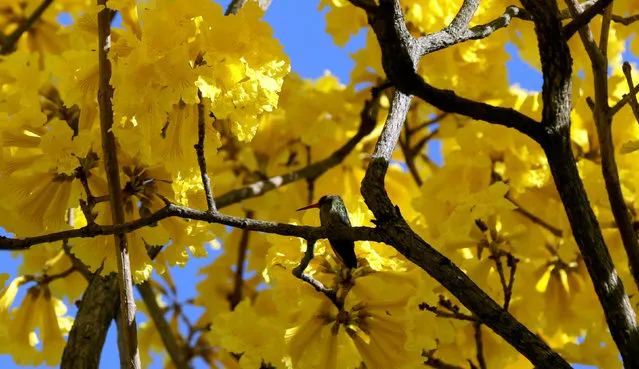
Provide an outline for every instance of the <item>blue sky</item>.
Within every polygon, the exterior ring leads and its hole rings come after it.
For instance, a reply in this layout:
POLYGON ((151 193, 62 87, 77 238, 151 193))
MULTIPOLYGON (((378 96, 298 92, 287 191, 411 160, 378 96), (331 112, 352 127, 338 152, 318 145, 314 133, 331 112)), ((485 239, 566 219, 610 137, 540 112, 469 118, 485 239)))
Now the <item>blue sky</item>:
MULTIPOLYGON (((317 10, 318 1, 283 0, 274 0, 266 15, 266 19, 273 27, 275 36, 285 46, 285 51, 290 57, 293 70, 306 78, 316 78, 322 76, 328 69, 344 83, 348 82, 350 71, 354 64, 348 55, 364 45, 364 34, 354 37, 343 49, 334 45, 329 35, 324 32, 325 25, 323 13, 317 10)), ((514 56, 507 66, 511 83, 519 83, 524 89, 537 90, 541 88, 541 73, 524 64, 517 56, 515 47, 509 44, 506 49, 514 56)), ((216 253, 212 253, 208 259, 192 259, 187 269, 173 268, 172 274, 180 292, 179 300, 184 300, 195 296, 195 283, 201 277, 194 277, 200 267, 209 264, 216 253)), ((104 348, 102 368, 113 368, 118 366, 118 357, 114 327, 111 328, 104 348)), ((0 271, 9 272, 15 275, 19 259, 15 259, 5 253, 0 260, 0 271)), ((14 364, 9 356, 0 356, 0 368, 13 368, 14 364)), ((157 362, 151 368, 162 368, 161 362, 157 362)), ((203 362, 198 362, 195 367, 204 367, 203 362)), ((71 307, 70 314, 75 315, 75 308, 71 307)), ((226 6, 229 0, 219 2, 226 6)), ((22 293, 16 301, 21 301, 22 293)), ((142 315, 137 322, 142 321, 142 315)))

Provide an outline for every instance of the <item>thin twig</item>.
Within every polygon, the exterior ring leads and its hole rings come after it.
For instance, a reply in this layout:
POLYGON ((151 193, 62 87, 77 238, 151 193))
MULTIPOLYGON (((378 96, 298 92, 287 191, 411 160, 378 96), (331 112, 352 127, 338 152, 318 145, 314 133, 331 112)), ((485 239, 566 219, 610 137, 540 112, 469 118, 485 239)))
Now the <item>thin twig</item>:
POLYGON ((505 273, 501 259, 501 254, 500 250, 496 250, 498 251, 492 253, 492 254, 489 258, 493 260, 495 264, 496 269, 498 273, 503 292, 504 292, 504 306, 506 306, 506 295, 508 287, 508 284, 506 280, 505 273))
POLYGON ((629 102, 632 97, 636 96, 639 91, 639 84, 637 84, 628 93, 623 95, 621 99, 613 106, 609 109, 609 114, 611 117, 615 115, 625 104, 629 102))
POLYGON ((639 14, 636 14, 628 17, 624 17, 617 15, 612 15, 612 21, 616 23, 619 23, 627 26, 637 21, 639 21, 639 14))
POLYGON ((543 227, 557 237, 563 237, 563 230, 547 222, 536 215, 532 213, 525 209, 515 201, 512 197, 507 195, 506 199, 512 202, 516 207, 515 211, 524 216, 536 224, 543 227))
POLYGON ((38 20, 48 7, 52 4, 53 0, 44 0, 24 22, 20 23, 20 25, 9 35, 3 40, 2 45, 0 49, 0 55, 5 55, 13 51, 17 42, 24 33, 29 30, 34 23, 38 20))
MULTIPOLYGON (((238 305, 242 298, 242 293, 244 277, 244 266, 249 243, 250 231, 246 230, 242 230, 242 234, 239 245, 238 256, 236 265, 236 269, 233 294, 231 295, 230 300, 231 310, 234 310, 237 305, 238 305)), ((251 209, 246 212, 246 218, 250 219, 254 217, 254 213, 251 209)))
POLYGON ((404 123, 404 133, 405 131, 404 140, 399 138, 398 142, 405 160, 405 162, 408 168, 410 173, 418 187, 421 187, 423 183, 415 164, 415 155, 414 151, 410 148, 411 131, 408 130, 408 125, 404 123))
MULTIPOLYGON (((247 2, 247 0, 232 0, 225 12, 225 15, 238 14, 238 13, 247 2)), ((257 1, 259 5, 263 10, 267 10, 270 5, 272 1, 273 0, 257 0, 257 1)))
POLYGON ((429 366, 436 369, 464 369, 463 367, 446 363, 444 362, 440 359, 432 357, 428 357, 428 358, 424 363, 424 365, 429 366))
POLYGON ((434 130, 424 137, 414 145, 411 149, 411 156, 415 156, 424 148, 426 144, 436 137, 439 132, 439 129, 434 129, 434 130))
POLYGON ((476 343, 476 356, 480 369, 487 369, 484 353, 483 341, 481 329, 481 322, 477 321, 473 323, 474 331, 474 336, 476 343))
MULTIPOLYGON (((314 199, 315 185, 316 178, 314 177, 310 177, 306 179, 307 185, 307 190, 308 194, 307 199, 308 204, 312 203, 314 199)), ((305 146, 306 150, 306 165, 309 166, 311 165, 311 147, 307 145, 305 146)))
MULTIPOLYGON (((630 91, 632 91, 635 87, 632 76, 632 68, 629 62, 624 62, 622 68, 624 74, 630 91)), ((635 94, 631 94, 629 100, 630 105, 636 120, 639 125, 639 103, 635 94)))
POLYGON ((76 266, 72 266, 64 271, 57 274, 50 275, 46 275, 46 274, 41 277, 37 277, 29 275, 24 276, 25 278, 25 282, 35 281, 40 285, 45 285, 50 283, 56 280, 65 278, 78 270, 74 267, 76 266))
POLYGON ((415 127, 411 128, 408 129, 410 133, 413 133, 420 130, 428 127, 432 125, 437 124, 443 119, 447 117, 450 114, 446 112, 439 114, 432 119, 422 123, 415 127))
POLYGON ((163 312, 157 302, 155 294, 148 280, 142 283, 137 285, 137 288, 147 308, 149 314, 161 339, 174 366, 178 369, 185 369, 190 368, 189 361, 185 358, 184 351, 180 346, 172 329, 166 320, 163 312))
POLYGON ((316 243, 316 239, 307 239, 307 247, 304 255, 300 263, 293 271, 293 275, 299 278, 314 257, 314 247, 316 243))
MULTIPOLYGON (((125 222, 120 175, 115 138, 112 130, 113 122, 113 109, 112 104, 113 88, 110 84, 111 74, 111 65, 108 55, 111 45, 110 10, 106 6, 106 0, 98 0, 98 4, 106 7, 98 13, 98 27, 99 86, 98 97, 102 140, 103 158, 109 189, 113 225, 119 225, 125 222)), ((141 367, 137 341, 137 332, 135 314, 136 309, 133 291, 132 273, 129 256, 126 234, 122 233, 115 234, 116 255, 120 293, 120 325, 121 337, 124 341, 120 345, 123 352, 120 353, 121 362, 126 363, 126 367, 130 369, 137 369, 141 367)))
POLYGON ((382 231, 369 227, 342 227, 332 228, 295 225, 249 219, 222 214, 218 212, 212 213, 169 203, 164 207, 148 216, 134 221, 115 225, 89 225, 76 229, 57 232, 45 235, 18 239, 0 236, 0 250, 25 250, 34 245, 45 243, 77 238, 90 238, 102 235, 112 235, 122 233, 128 233, 171 217, 204 221, 249 230, 310 239, 322 239, 330 236, 348 240, 359 241, 364 240, 382 242, 386 238, 382 231))
POLYGON ((474 322, 477 321, 477 317, 473 315, 469 314, 462 313, 457 305, 455 305, 449 300, 440 295, 439 297, 438 306, 429 305, 429 304, 425 302, 419 303, 418 308, 423 311, 424 309, 433 313, 438 317, 474 322))
POLYGON ((198 116, 198 142, 194 147, 196 151, 202 182, 204 189, 207 203, 208 211, 213 212, 217 211, 216 204, 213 196, 213 192, 211 186, 211 182, 207 172, 207 170, 204 147, 205 135, 206 128, 205 124, 206 116, 203 98, 201 91, 198 88, 198 94, 199 102, 197 106, 198 116))
POLYGON ((519 259, 514 257, 511 253, 507 253, 507 266, 509 267, 510 271, 509 279, 508 283, 506 287, 504 300, 504 310, 508 310, 512 297, 514 283, 515 281, 515 276, 519 259))
POLYGON ((333 303, 341 312, 344 303, 343 300, 339 299, 335 291, 325 287, 322 283, 311 276, 311 275, 304 273, 304 271, 314 256, 314 247, 316 243, 317 239, 307 239, 307 247, 304 255, 298 266, 292 270, 292 274, 297 278, 302 280, 314 287, 317 291, 322 293, 333 302, 333 303))
MULTIPOLYGON (((591 6, 586 9, 578 15, 572 14, 572 21, 567 24, 564 28, 564 32, 567 39, 569 39, 578 31, 583 27, 587 25, 594 17, 602 12, 608 5, 612 3, 612 0, 599 0, 591 6)), ((581 4, 579 6, 581 9, 581 4)))

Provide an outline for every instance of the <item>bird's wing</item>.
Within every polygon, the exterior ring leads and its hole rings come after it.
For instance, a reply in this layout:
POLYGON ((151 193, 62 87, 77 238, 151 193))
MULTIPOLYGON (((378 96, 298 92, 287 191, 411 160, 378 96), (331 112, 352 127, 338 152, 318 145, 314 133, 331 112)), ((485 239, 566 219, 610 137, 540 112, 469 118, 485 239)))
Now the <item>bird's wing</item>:
POLYGON ((351 225, 347 212, 340 212, 339 215, 340 221, 345 225, 350 227, 351 225))

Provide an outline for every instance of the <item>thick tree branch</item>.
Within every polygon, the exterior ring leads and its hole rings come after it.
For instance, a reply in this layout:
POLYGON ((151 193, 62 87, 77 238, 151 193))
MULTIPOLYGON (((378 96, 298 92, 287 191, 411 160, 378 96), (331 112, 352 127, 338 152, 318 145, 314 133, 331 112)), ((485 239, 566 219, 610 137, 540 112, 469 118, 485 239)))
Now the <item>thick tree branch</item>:
MULTIPOLYGON (((608 65, 606 52, 611 16, 611 6, 606 9, 602 26, 601 39, 599 47, 594 43, 592 34, 588 26, 583 28, 579 31, 583 43, 591 56, 593 72, 595 79, 595 101, 593 111, 596 123, 602 160, 602 169, 612 211, 619 229, 624 247, 627 253, 631 272, 637 286, 639 286, 639 244, 636 233, 632 224, 631 216, 625 202, 621 188, 615 157, 611 130, 613 117, 609 112, 610 108, 608 104, 608 79, 607 75, 608 65), (600 57, 595 60, 592 55, 600 57)), ((568 0, 570 10, 576 15, 581 11, 579 4, 568 0)), ((631 105, 635 96, 631 94, 630 99, 631 105)))
POLYGON ((639 362, 639 334, 635 315, 604 241, 598 222, 590 205, 574 159, 570 140, 571 86, 572 62, 566 36, 558 16, 557 3, 553 0, 522 0, 522 3, 533 16, 538 40, 544 81, 542 94, 543 104, 543 123, 547 130, 547 136, 542 142, 556 186, 565 208, 575 240, 578 245, 600 301, 612 336, 619 350, 627 368, 639 368, 639 362))
POLYGON ((44 0, 34 11, 30 16, 21 23, 20 23, 18 27, 2 41, 2 45, 0 48, 0 55, 5 55, 11 52, 15 49, 16 44, 22 35, 30 29, 37 20, 39 20, 42 15, 48 7, 52 4, 53 0, 44 0))
MULTIPOLYGON (((110 84, 111 74, 111 64, 108 58, 111 40, 111 10, 105 7, 107 0, 98 0, 98 5, 105 6, 98 14, 98 26, 99 87, 98 96, 102 142, 103 158, 109 189, 110 201, 113 224, 118 225, 125 221, 116 142, 112 129, 113 123, 113 109, 112 104, 113 88, 110 84)), ((141 367, 137 343, 137 332, 135 316, 136 309, 133 294, 133 285, 126 234, 117 232, 114 236, 120 292, 120 305, 121 323, 118 328, 122 333, 123 342, 120 348, 125 351, 120 353, 121 361, 126 362, 127 368, 136 369, 141 367)))
POLYGON ((73 325, 68 337, 68 342, 63 352, 61 363, 61 369, 74 369, 78 368, 89 369, 99 369, 102 350, 110 324, 114 317, 120 304, 118 279, 113 275, 102 277, 97 272, 89 281, 89 285, 84 293, 73 325))
MULTIPOLYGON (((457 96, 453 91, 438 89, 428 84, 417 73, 417 63, 423 54, 441 49, 428 44, 451 36, 448 29, 443 30, 416 40, 407 30, 399 2, 394 0, 385 0, 380 2, 380 6, 367 10, 368 21, 376 35, 382 50, 382 62, 386 75, 393 85, 405 94, 418 96, 441 111, 463 115, 476 119, 516 129, 537 141, 543 136, 543 129, 540 124, 533 119, 512 109, 498 107, 457 96)), ((465 41, 461 35, 453 35, 454 43, 465 41)))
MULTIPOLYGON (((601 157, 602 172, 612 212, 619 230, 624 248, 628 257, 629 266, 636 285, 639 287, 639 241, 633 226, 631 216, 622 192, 615 155, 615 150, 612 135, 612 122, 613 116, 609 113, 610 107, 608 103, 609 96, 608 89, 608 67, 607 46, 611 13, 611 7, 607 7, 605 12, 602 27, 599 46, 595 43, 594 38, 589 26, 585 26, 579 30, 580 38, 590 57, 593 71, 595 96, 593 112, 596 125, 601 157)), ((574 17, 583 14, 580 4, 574 0, 568 0, 567 4, 574 17)))
POLYGON ((157 330, 171 360, 176 369, 187 369, 191 367, 182 348, 179 344, 171 328, 165 318, 164 313, 157 302, 155 294, 149 282, 146 281, 136 286, 146 306, 150 316, 157 330))
POLYGON ((538 368, 571 368, 568 364, 545 343, 494 301, 483 291, 462 271, 447 258, 413 232, 402 216, 399 209, 393 205, 384 188, 384 178, 412 98, 396 90, 387 120, 376 147, 361 186, 361 192, 366 203, 376 217, 375 223, 385 238, 384 242, 393 246, 408 259, 423 269, 449 291, 483 323, 489 327, 525 356, 538 368))

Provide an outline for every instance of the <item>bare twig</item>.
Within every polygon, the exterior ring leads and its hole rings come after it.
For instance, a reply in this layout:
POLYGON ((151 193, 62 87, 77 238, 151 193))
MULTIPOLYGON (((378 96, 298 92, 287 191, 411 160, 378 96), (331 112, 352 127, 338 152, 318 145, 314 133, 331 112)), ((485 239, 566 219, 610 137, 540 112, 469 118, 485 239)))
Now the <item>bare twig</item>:
POLYGON ((205 133, 206 129, 205 124, 206 116, 204 103, 201 91, 198 88, 198 94, 199 102, 197 106, 198 116, 198 142, 194 147, 196 151, 202 182, 204 189, 207 203, 208 211, 213 212, 217 211, 216 204, 213 196, 213 192, 211 186, 211 182, 207 172, 206 159, 204 149, 205 133))
MULTIPOLYGON (((532 20, 529 13, 522 9, 515 6, 508 6, 501 16, 486 24, 468 28, 469 19, 454 25, 453 24, 439 32, 437 32, 424 36, 417 40, 420 45, 422 55, 424 55, 437 51, 465 41, 482 39, 489 36, 498 30, 507 27, 514 18, 518 18, 524 20, 532 20)), ((462 6, 462 10, 469 6, 476 6, 474 4, 479 2, 474 1, 465 1, 462 6)))
POLYGON ((437 124, 442 120, 450 114, 445 112, 439 114, 432 119, 422 123, 417 126, 412 128, 408 128, 408 130, 411 134, 415 132, 428 127, 432 125, 437 124))
POLYGON ((421 187, 423 183, 415 164, 415 155, 413 151, 410 146, 411 132, 406 124, 404 126, 405 137, 402 141, 401 136, 398 140, 401 149, 404 156, 405 162, 408 168, 410 173, 418 187, 421 187))
POLYGON ((485 359, 484 354, 483 341, 481 329, 481 322, 477 321, 473 323, 474 332, 474 336, 476 343, 476 356, 480 369, 485 369, 487 368, 485 359))
POLYGON ((534 223, 544 228, 550 232, 557 237, 563 237, 563 230, 547 222, 541 218, 536 215, 525 209, 515 201, 512 197, 507 195, 506 198, 513 203, 517 207, 516 212, 524 216, 530 220, 534 223))
POLYGON ((436 369, 464 369, 463 367, 446 363, 444 362, 440 359, 429 356, 425 362, 424 361, 424 365, 429 366, 436 369))
POLYGON ((317 178, 323 173, 339 164, 346 158, 362 139, 371 133, 375 127, 377 118, 377 114, 379 107, 378 99, 380 91, 379 89, 373 89, 372 97, 366 102, 360 114, 361 119, 359 128, 356 134, 330 156, 320 161, 295 171, 282 175, 275 176, 263 181, 259 181, 255 183, 236 190, 233 190, 216 198, 215 202, 218 208, 222 208, 246 199, 260 196, 269 191, 283 186, 301 179, 317 178))
MULTIPOLYGON (((225 12, 225 15, 237 14, 245 4, 248 0, 232 0, 225 12)), ((270 5, 272 1, 273 0, 257 0, 259 5, 263 10, 267 10, 270 5)))
POLYGON ((322 293, 333 302, 340 312, 343 308, 343 300, 339 299, 335 291, 326 287, 319 281, 312 277, 311 275, 304 273, 304 271, 314 256, 314 247, 317 239, 307 239, 307 247, 304 255, 298 266, 292 270, 292 274, 296 277, 304 281, 314 287, 317 291, 322 293))
POLYGON ((608 5, 612 3, 612 0, 599 0, 587 8, 577 16, 571 13, 573 20, 567 24, 564 28, 564 32, 568 40, 578 31, 583 27, 587 25, 594 17, 602 12, 608 5))
MULTIPOLYGON (((630 91, 632 91, 635 87, 632 76, 632 68, 629 62, 624 62, 622 68, 630 91)), ((634 115, 637 122, 639 125, 639 103, 635 94, 631 94, 629 98, 629 103, 634 115)))
MULTIPOLYGON (((248 248, 250 232, 248 230, 244 229, 240 240, 236 268, 234 287, 234 291, 230 298, 231 310, 234 310, 241 300, 242 296, 243 283, 244 265, 248 248)), ((246 218, 249 219, 253 218, 254 212, 250 210, 246 212, 246 218)))
MULTIPOLYGON (((111 65, 108 55, 110 49, 111 37, 110 23, 111 19, 110 10, 106 6, 106 0, 98 0, 98 4, 106 7, 98 13, 99 63, 99 86, 98 99, 100 111, 100 121, 102 141, 103 157, 109 190, 112 219, 114 225, 124 224, 125 220, 115 137, 112 130, 113 122, 113 109, 112 104, 113 88, 110 84, 111 74, 111 65)), ((141 367, 137 343, 137 334, 135 314, 136 308, 133 293, 132 273, 130 263, 126 235, 122 233, 115 234, 116 256, 118 268, 118 278, 120 290, 120 304, 121 324, 118 329, 121 330, 124 341, 120 347, 125 351, 120 353, 121 361, 126 363, 128 369, 137 369, 141 367)))
MULTIPOLYGON (((310 205, 312 203, 314 199, 315 185, 316 178, 312 177, 306 179, 307 185, 307 193, 308 191, 307 201, 310 205)), ((307 145, 306 148, 306 158, 307 166, 311 166, 311 147, 307 145)))
POLYGON ((637 21, 639 21, 639 14, 635 14, 635 15, 624 17, 617 15, 612 15, 612 20, 613 22, 622 24, 627 26, 637 21))
POLYGON ((48 7, 52 4, 53 0, 44 0, 34 11, 29 17, 19 24, 17 28, 9 35, 4 39, 0 48, 0 55, 5 55, 13 51, 17 42, 24 33, 29 30, 32 26, 42 15, 48 7))
POLYGON ((443 318, 453 319, 465 321, 476 322, 477 318, 473 315, 462 313, 456 305, 452 305, 452 303, 444 298, 443 296, 439 296, 439 300, 438 305, 445 309, 445 310, 440 309, 439 307, 430 305, 424 302, 420 303, 417 307, 421 310, 426 310, 431 312, 435 314, 435 316, 443 318))
POLYGON ((185 369, 190 368, 189 362, 185 356, 184 351, 180 346, 173 331, 166 320, 163 312, 157 303, 155 294, 149 282, 146 281, 136 286, 146 306, 150 316, 173 364, 178 369, 185 369))
POLYGON ((519 262, 519 259, 514 257, 511 253, 507 253, 507 265, 510 270, 509 279, 508 283, 506 287, 504 300, 504 310, 508 310, 512 297, 513 289, 517 267, 517 263, 519 262))
POLYGON ((637 84, 628 93, 623 95, 621 99, 613 106, 609 109, 609 112, 608 112, 611 117, 615 115, 620 109, 634 97, 639 93, 639 84, 637 84))

